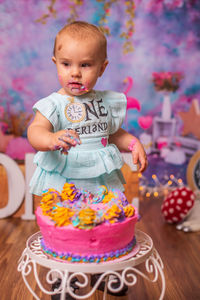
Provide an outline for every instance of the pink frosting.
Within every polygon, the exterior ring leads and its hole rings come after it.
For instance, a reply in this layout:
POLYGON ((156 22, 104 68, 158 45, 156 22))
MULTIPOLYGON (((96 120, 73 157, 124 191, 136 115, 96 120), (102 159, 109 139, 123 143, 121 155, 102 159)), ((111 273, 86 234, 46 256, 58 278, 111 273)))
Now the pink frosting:
POLYGON ((122 248, 132 241, 135 233, 135 225, 138 219, 137 211, 133 217, 127 218, 124 221, 116 223, 104 223, 95 227, 91 229, 80 229, 76 228, 71 225, 61 227, 55 226, 48 216, 44 216, 40 207, 37 207, 36 214, 37 222, 41 231, 46 247, 50 248, 51 250, 59 253, 66 252, 79 253, 85 255, 96 254, 100 254, 105 253, 110 251, 114 251, 122 248))

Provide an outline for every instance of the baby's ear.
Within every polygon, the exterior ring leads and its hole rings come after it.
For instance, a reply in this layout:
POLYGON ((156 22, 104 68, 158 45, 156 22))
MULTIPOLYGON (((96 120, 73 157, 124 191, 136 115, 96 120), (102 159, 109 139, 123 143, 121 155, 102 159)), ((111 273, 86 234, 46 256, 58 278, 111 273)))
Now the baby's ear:
POLYGON ((101 68, 100 72, 99 77, 101 77, 105 70, 109 62, 107 61, 109 60, 105 60, 102 65, 101 68))
POLYGON ((52 60, 55 64, 56 63, 56 59, 54 55, 52 58, 52 60))

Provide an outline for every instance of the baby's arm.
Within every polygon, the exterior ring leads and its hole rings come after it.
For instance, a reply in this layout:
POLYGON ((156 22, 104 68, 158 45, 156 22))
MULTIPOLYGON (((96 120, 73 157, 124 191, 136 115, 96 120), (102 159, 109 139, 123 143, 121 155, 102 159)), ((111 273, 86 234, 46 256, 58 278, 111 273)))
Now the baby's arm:
POLYGON ((116 145, 120 151, 130 151, 132 152, 133 162, 135 164, 140 163, 140 166, 139 171, 142 172, 145 170, 148 164, 147 157, 143 146, 138 139, 121 128, 118 131, 109 137, 109 143, 112 143, 116 145))
POLYGON ((28 128, 27 135, 28 135, 28 139, 30 143, 36 150, 41 151, 52 151, 56 150, 61 149, 64 154, 67 154, 71 146, 76 146, 79 140, 79 136, 78 135, 75 131, 71 130, 61 130, 57 132, 53 133, 53 127, 49 120, 44 117, 39 111, 37 111, 34 119, 28 128))

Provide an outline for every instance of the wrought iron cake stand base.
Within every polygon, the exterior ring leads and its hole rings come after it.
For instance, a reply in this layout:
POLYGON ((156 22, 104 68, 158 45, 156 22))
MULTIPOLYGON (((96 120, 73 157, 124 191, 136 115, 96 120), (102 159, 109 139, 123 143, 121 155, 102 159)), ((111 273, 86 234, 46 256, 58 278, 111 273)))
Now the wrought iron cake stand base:
POLYGON ((117 294, 125 285, 130 286, 134 286, 137 282, 137 277, 141 276, 142 278, 151 282, 152 284, 157 282, 160 276, 161 282, 161 293, 159 297, 159 300, 163 299, 165 291, 165 279, 163 271, 163 263, 156 249, 154 248, 152 240, 148 235, 141 231, 137 230, 136 233, 136 238, 139 251, 133 256, 123 260, 116 260, 103 263, 71 263, 58 261, 50 258, 42 252, 40 241, 42 236, 40 232, 33 234, 27 241, 26 246, 19 261, 18 270, 22 275, 24 281, 27 287, 36 300, 40 300, 29 284, 28 276, 33 272, 36 281, 40 289, 44 294, 51 295, 60 294, 60 299, 65 300, 65 294, 67 293, 76 299, 86 299, 94 294, 95 291, 102 281, 105 281, 105 287, 103 296, 103 300, 106 300, 107 290, 117 294), (50 285, 54 284, 59 277, 61 282, 61 283, 58 289, 53 291, 45 288, 42 282, 39 278, 38 266, 42 266, 46 269, 46 282, 50 285), (90 274, 101 274, 93 287, 90 287, 90 274), (82 295, 75 294, 72 287, 75 278, 79 278, 75 285, 83 291, 82 295), (145 274, 135 267, 142 264, 144 262, 145 270, 145 274), (117 279, 118 284, 113 286, 117 279))

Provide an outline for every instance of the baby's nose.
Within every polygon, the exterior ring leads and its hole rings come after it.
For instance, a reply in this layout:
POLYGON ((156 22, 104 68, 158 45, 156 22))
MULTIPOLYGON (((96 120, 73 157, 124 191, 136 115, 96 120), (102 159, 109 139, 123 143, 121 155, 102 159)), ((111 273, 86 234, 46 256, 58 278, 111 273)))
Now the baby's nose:
POLYGON ((73 67, 72 70, 72 76, 81 76, 80 68, 78 67, 73 67))

